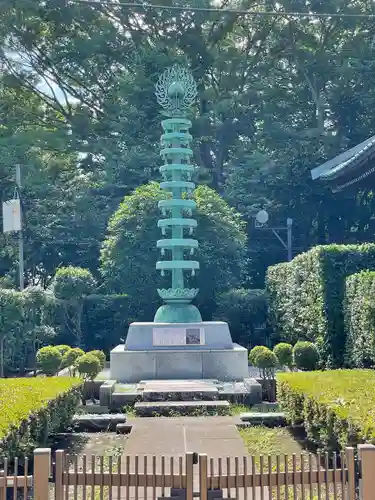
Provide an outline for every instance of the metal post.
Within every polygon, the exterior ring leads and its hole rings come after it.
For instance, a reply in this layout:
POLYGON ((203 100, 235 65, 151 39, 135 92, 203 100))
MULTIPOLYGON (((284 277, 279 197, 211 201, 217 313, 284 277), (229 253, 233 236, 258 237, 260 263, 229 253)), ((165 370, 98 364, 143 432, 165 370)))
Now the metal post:
POLYGON ((288 261, 291 261, 293 257, 292 252, 292 229, 293 219, 291 218, 287 218, 287 247, 288 257, 288 261))
MULTIPOLYGON (((24 245, 22 225, 22 203, 20 205, 21 228, 19 232, 19 283, 20 291, 23 291, 24 287, 24 245)), ((16 182, 18 189, 18 191, 20 194, 22 185, 21 184, 21 168, 20 164, 16 164, 16 182)))

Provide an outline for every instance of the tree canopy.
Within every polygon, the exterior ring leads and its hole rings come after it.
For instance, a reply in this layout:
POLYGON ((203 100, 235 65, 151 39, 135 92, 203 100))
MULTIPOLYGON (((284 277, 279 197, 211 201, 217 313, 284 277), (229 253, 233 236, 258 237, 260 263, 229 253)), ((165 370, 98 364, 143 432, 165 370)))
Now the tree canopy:
MULTIPOLYGON (((295 255, 317 244, 373 241, 375 200, 372 184, 335 194, 310 178, 310 170, 333 156, 375 134, 375 27, 372 19, 355 15, 372 13, 372 6, 367 1, 349 0, 281 0, 276 7, 286 12, 349 14, 353 17, 254 16, 225 11, 234 4, 223 1, 214 3, 222 12, 155 9, 155 0, 138 7, 99 3, 92 4, 44 0, 2 0, 0 7, 0 189, 3 201, 14 196, 15 165, 20 163, 22 172, 21 196, 24 219, 26 285, 47 288, 58 268, 72 266, 88 269, 98 283, 98 290, 142 291, 144 277, 153 291, 160 279, 155 276, 156 241, 159 237, 156 226, 156 188, 148 182, 159 180, 160 111, 153 93, 159 73, 175 62, 188 65, 197 81, 199 94, 191 116, 194 156, 198 171, 199 230, 202 289, 201 301, 207 304, 208 290, 212 291, 211 301, 226 286, 263 288, 266 266, 286 260, 285 250, 271 232, 254 229, 253 216, 260 207, 268 209, 271 227, 283 227, 287 217, 293 218, 293 251, 295 255), (120 215, 130 222, 123 237, 133 254, 141 245, 148 250, 136 258, 113 256, 124 267, 116 278, 108 257, 120 215), (136 240, 137 215, 126 215, 126 206, 137 187, 146 198, 147 216, 138 222, 148 239, 136 240), (225 231, 238 235, 234 240, 220 237, 221 226, 208 222, 215 220, 208 207, 209 201, 229 216, 225 231), (248 238, 245 244, 243 229, 237 217, 231 223, 229 205, 241 214, 248 238), (246 244, 245 273, 241 278, 238 262, 246 244), (135 269, 145 268, 137 279, 135 269), (216 269, 223 269, 218 276, 212 276, 216 269), (218 248, 211 245, 222 238, 218 248)), ((18 251, 16 234, 0 234, 0 285, 15 288, 17 281, 18 251)), ((275 9, 273 2, 260 6, 256 0, 241 0, 234 6, 242 10, 275 9)), ((211 7, 210 0, 203 0, 199 7, 211 7)), ((193 8, 197 4, 190 0, 183 5, 193 8)), ((154 296, 145 307, 153 307, 154 296)), ((206 307, 208 316, 215 306, 206 307)))
MULTIPOLYGON (((133 305, 132 312, 137 320, 151 321, 159 301, 156 289, 168 287, 168 277, 161 278, 155 268, 155 263, 160 256, 155 243, 161 237, 157 222, 160 217, 157 202, 166 196, 157 183, 153 182, 138 188, 131 194, 125 197, 118 209, 110 220, 106 237, 103 244, 101 259, 101 269, 105 284, 112 293, 127 293, 133 305)), ((203 307, 209 307, 217 294, 232 287, 238 286, 243 278, 245 260, 246 240, 243 223, 239 214, 232 209, 215 191, 206 186, 198 186, 192 198, 198 203, 195 215, 198 225, 196 236, 200 243, 198 257, 200 269, 197 279, 191 279, 186 275, 188 287, 191 280, 191 287, 197 286, 200 290, 198 300, 203 307)))

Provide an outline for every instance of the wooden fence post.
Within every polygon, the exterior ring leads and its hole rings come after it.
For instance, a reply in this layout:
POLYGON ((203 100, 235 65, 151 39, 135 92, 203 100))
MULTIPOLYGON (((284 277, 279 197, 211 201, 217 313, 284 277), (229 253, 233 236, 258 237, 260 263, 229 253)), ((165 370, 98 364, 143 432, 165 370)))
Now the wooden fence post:
POLYGON ((375 446, 368 444, 358 445, 358 451, 361 469, 360 492, 360 500, 373 500, 374 496, 375 488, 375 446))
POLYGON ((193 495, 194 475, 194 465, 193 454, 192 452, 188 452, 185 457, 186 463, 186 500, 193 500, 193 495))
POLYGON ((355 456, 355 452, 353 447, 347 447, 345 453, 345 464, 347 472, 347 500, 356 500, 356 479, 355 456))
POLYGON ((63 474, 64 472, 65 453, 64 450, 57 450, 55 456, 55 500, 63 500, 64 496, 63 474))
MULTIPOLYGON (((200 454, 199 457, 199 488, 200 500, 207 500, 207 499, 208 493, 207 495, 208 487, 207 483, 208 473, 208 458, 206 454, 200 454)), ((212 475, 212 470, 211 473, 212 475)))
POLYGON ((49 500, 49 480, 51 469, 51 449, 47 448, 38 448, 34 450, 34 466, 33 489, 34 490, 33 497, 34 500, 49 500))

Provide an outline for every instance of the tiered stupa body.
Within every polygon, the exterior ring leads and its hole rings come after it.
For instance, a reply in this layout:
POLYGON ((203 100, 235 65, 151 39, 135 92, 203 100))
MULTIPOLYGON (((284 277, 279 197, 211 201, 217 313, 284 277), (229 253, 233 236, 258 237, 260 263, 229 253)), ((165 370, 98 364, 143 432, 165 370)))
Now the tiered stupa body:
MULTIPOLYGON (((191 304, 199 289, 186 287, 188 277, 194 276, 199 268, 199 263, 196 257, 198 242, 194 237, 197 221, 193 218, 196 204, 191 195, 195 187, 193 180, 194 170, 190 131, 191 123, 187 116, 198 91, 192 75, 185 69, 175 65, 162 74, 156 86, 156 97, 168 119, 162 120, 161 154, 163 165, 159 168, 164 181, 159 185, 167 195, 158 204, 163 218, 157 222, 163 237, 156 243, 162 257, 155 266, 170 282, 170 287, 157 290, 164 303, 157 311, 153 322, 135 322, 130 324, 125 345, 120 345, 111 350, 110 379, 128 383, 150 380, 195 380, 200 379, 241 382, 244 393, 249 393, 251 384, 246 381, 248 377, 248 355, 246 349, 233 343, 227 322, 202 321, 198 308, 191 304)), ((256 389, 260 395, 260 386, 256 389)))
POLYGON ((195 168, 192 163, 193 152, 190 146, 192 138, 188 130, 192 126, 190 121, 182 117, 163 120, 162 125, 164 133, 161 138, 161 154, 164 164, 159 168, 164 180, 159 186, 170 193, 171 197, 159 202, 159 209, 165 218, 158 221, 158 226, 165 238, 158 241, 157 246, 161 251, 161 255, 170 259, 158 261, 156 267, 162 274, 171 273, 171 287, 167 289, 158 289, 158 294, 164 301, 166 305, 161 306, 156 313, 154 321, 166 323, 197 322, 202 321, 198 308, 190 304, 198 292, 198 289, 185 288, 185 272, 194 277, 199 267, 199 262, 192 259, 198 247, 198 241, 192 237, 198 222, 192 216, 196 206, 195 200, 190 199, 195 186, 192 180, 195 168))

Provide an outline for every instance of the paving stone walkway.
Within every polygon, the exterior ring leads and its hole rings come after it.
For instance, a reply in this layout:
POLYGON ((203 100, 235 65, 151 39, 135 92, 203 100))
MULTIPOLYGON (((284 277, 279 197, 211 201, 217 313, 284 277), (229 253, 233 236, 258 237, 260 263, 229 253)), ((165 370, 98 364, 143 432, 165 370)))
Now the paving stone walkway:
MULTIPOLYGON (((213 459, 213 474, 219 474, 217 458, 222 458, 221 473, 226 474, 227 470, 227 457, 231 457, 231 471, 233 475, 234 469, 233 461, 235 457, 239 457, 238 473, 243 473, 243 457, 248 455, 246 448, 236 426, 239 421, 238 417, 223 416, 225 417, 214 417, 140 418, 130 419, 129 423, 133 424, 133 429, 126 444, 125 454, 132 456, 137 455, 141 457, 152 455, 160 458, 162 456, 166 457, 165 468, 165 474, 170 472, 168 457, 184 457, 187 452, 205 453, 208 457, 209 473, 210 475, 210 459, 213 459)), ((199 472, 197 464, 194 468, 194 492, 199 491, 199 472)), ((258 500, 267 496, 269 490, 265 488, 264 495, 260 494, 260 488, 257 488, 253 496, 250 495, 251 500, 258 500)), ((244 491, 236 492, 232 491, 230 496, 239 500, 244 500, 244 491)), ((160 460, 157 460, 157 473, 160 473, 160 460)), ((144 495, 141 499, 139 496, 136 500, 145 500, 144 495)), ((140 458, 140 469, 142 466, 142 458, 140 458)), ((133 495, 127 500, 133 500, 133 495)))
POLYGON ((126 455, 153 455, 160 456, 183 455, 188 452, 206 453, 209 457, 238 456, 242 457, 247 453, 245 447, 236 427, 237 417, 215 417, 211 417, 142 418, 128 420, 134 426, 126 445, 126 455))

